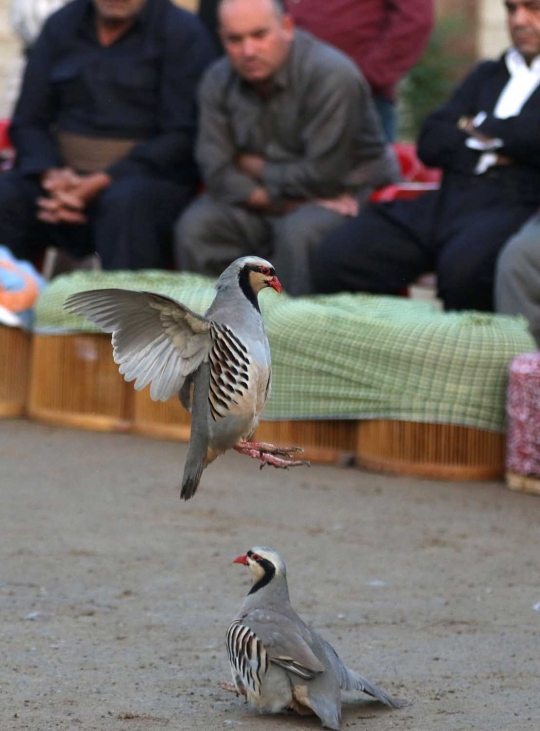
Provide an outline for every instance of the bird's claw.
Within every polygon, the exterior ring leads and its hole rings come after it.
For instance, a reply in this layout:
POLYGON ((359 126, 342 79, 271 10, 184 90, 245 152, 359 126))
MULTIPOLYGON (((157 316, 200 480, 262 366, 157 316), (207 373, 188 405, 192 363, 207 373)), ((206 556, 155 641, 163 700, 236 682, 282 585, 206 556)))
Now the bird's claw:
POLYGON ((236 693, 234 694, 238 697, 240 694, 237 688, 233 683, 229 682, 225 682, 220 684, 220 688, 226 691, 236 693))

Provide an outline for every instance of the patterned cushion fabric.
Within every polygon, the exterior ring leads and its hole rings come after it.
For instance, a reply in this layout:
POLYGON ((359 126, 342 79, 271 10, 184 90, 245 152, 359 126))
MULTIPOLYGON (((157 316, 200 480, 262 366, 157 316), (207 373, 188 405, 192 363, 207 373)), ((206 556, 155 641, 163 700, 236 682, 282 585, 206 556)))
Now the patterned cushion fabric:
MULTIPOLYGON (((273 369, 273 391, 264 413, 265 419, 392 419, 451 424, 501 431, 505 430, 505 398, 508 366, 515 356, 536 349, 523 319, 482 313, 442 313, 426 302, 361 294, 345 294, 304 298, 290 298, 267 289, 259 297, 272 351, 273 369)), ((214 281, 196 275, 149 271, 145 272, 80 272, 55 279, 38 300, 36 328, 37 332, 96 331, 91 324, 62 310, 62 304, 68 295, 82 290, 115 287, 153 291, 174 297, 198 312, 203 312, 214 297, 214 281)))

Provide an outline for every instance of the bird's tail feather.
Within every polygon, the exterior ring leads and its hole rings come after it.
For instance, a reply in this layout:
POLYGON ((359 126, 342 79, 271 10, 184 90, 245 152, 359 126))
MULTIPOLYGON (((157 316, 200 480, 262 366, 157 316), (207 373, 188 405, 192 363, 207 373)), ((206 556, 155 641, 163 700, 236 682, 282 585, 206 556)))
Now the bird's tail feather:
POLYGON ((374 685, 358 674, 346 668, 348 679, 346 690, 360 690, 373 697, 392 708, 400 708, 408 705, 408 702, 402 699, 392 697, 375 685, 374 685))
POLYGON ((186 501, 193 497, 197 490, 204 467, 204 463, 200 462, 197 464, 190 465, 189 459, 185 466, 180 497, 186 501))
MULTIPOLYGON (((193 384, 192 403, 192 414, 190 443, 183 476, 180 498, 186 500, 192 498, 197 490, 203 471, 207 464, 208 434, 208 397, 210 374, 208 363, 203 363, 192 376, 193 384)), ((181 391, 181 396, 186 397, 186 393, 181 391)))

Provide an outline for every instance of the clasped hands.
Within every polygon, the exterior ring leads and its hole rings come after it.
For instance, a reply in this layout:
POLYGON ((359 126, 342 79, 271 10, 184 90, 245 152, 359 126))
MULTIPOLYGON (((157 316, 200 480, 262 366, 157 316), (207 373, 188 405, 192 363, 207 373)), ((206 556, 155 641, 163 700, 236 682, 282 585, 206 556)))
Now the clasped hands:
POLYGON ((69 167, 48 169, 41 177, 41 186, 48 195, 37 199, 37 219, 49 224, 65 224, 80 225, 86 223, 87 219, 86 210, 88 206, 102 190, 109 186, 112 182, 109 175, 101 172, 90 174, 79 174, 69 167))
MULTIPOLYGON (((344 193, 334 198, 316 198, 313 202, 327 209, 345 216, 357 216, 359 207, 357 200, 348 193, 344 193)), ((236 157, 236 165, 239 170, 258 181, 262 181, 265 161, 263 157, 248 153, 242 153, 236 157)), ((263 209, 270 208, 271 202, 266 189, 262 186, 253 191, 248 207, 263 209)), ((287 198, 283 203, 281 212, 287 213, 295 210, 301 205, 308 201, 301 199, 295 199, 287 198)))

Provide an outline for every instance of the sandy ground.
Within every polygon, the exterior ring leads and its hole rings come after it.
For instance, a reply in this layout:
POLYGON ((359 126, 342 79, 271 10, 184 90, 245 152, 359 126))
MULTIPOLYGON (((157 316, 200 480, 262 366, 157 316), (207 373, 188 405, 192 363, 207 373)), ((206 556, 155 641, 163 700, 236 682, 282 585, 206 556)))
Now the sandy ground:
POLYGON ((291 716, 259 716, 219 685, 230 678, 223 636, 248 587, 246 568, 230 564, 233 558, 256 544, 277 548, 287 562, 292 599, 298 611, 336 646, 345 662, 395 695, 411 699, 412 706, 395 712, 352 694, 345 701, 343 727, 376 731, 407 729, 418 731, 537 731, 540 727, 540 613, 532 608, 540 599, 540 498, 508 492, 503 484, 443 483, 388 477, 328 467, 259 471, 256 463, 233 452, 209 468, 193 502, 180 503, 177 491, 187 447, 135 437, 62 430, 20 421, 0 421, 0 648, 0 731, 32 730, 133 731, 242 729, 260 731, 316 729, 319 721, 291 716))

